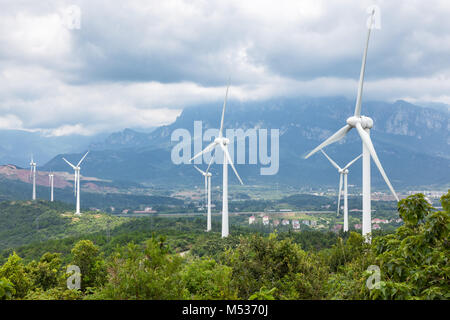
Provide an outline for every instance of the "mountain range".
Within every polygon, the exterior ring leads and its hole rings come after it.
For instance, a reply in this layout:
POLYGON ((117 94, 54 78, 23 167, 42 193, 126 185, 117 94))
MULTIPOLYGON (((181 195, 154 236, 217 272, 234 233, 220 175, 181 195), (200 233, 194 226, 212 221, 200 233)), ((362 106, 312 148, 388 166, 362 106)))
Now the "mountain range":
POLYGON ((51 160, 56 154, 68 152, 81 152, 87 148, 93 141, 102 141, 110 134, 106 133, 101 133, 97 135, 91 136, 78 135, 52 136, 40 131, 10 130, 0 130, 0 164, 12 164, 21 167, 27 167, 30 162, 31 154, 39 166, 51 160))
MULTIPOLYGON (((260 169, 268 165, 253 164, 237 164, 236 167, 245 184, 283 184, 298 187, 337 186, 338 174, 321 154, 317 154, 306 161, 303 156, 345 124, 346 119, 353 114, 354 101, 342 97, 274 99, 263 102, 228 101, 224 124, 226 129, 279 129, 279 169, 276 175, 260 175, 260 169)), ((363 114, 371 117, 375 122, 371 132, 372 140, 383 166, 395 188, 410 188, 418 186, 448 186, 450 179, 450 112, 446 108, 422 107, 401 100, 393 103, 376 101, 364 102, 363 114)), ((82 168, 82 174, 106 179, 138 182, 146 185, 183 186, 198 185, 202 183, 202 177, 188 164, 174 164, 171 159, 172 149, 179 141, 171 141, 171 135, 177 129, 186 129, 193 137, 194 121, 202 121, 203 132, 210 128, 219 128, 221 105, 202 105, 186 108, 174 122, 149 132, 140 132, 130 129, 114 133, 89 145, 90 152, 82 168)), ((361 153, 361 141, 353 129, 342 141, 325 148, 338 164, 344 164, 361 153)), ((82 156, 81 152, 59 154, 43 166, 42 170, 64 171, 71 172, 71 168, 60 159, 64 156, 70 161, 78 161, 82 156)), ((349 184, 361 185, 361 162, 357 161, 352 167, 349 176, 349 184)), ((376 167, 372 165, 372 179, 374 187, 385 189, 384 183, 376 167)), ((219 185, 221 181, 221 166, 214 164, 212 168, 213 184, 219 185)), ((237 180, 230 171, 230 184, 238 184, 237 180)), ((203 147, 210 143, 204 140, 203 147)))

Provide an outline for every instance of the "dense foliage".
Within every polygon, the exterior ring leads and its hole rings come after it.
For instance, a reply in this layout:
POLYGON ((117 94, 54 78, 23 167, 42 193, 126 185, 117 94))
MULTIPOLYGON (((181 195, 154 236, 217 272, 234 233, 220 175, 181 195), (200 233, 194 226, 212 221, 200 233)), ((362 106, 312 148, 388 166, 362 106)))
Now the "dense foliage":
POLYGON ((87 237, 73 237, 69 239, 51 240, 55 249, 60 244, 63 251, 49 250, 31 261, 22 259, 16 252, 12 252, 0 268, 0 299, 448 299, 450 295, 450 267, 448 261, 450 250, 448 237, 450 225, 450 192, 441 198, 443 210, 439 211, 433 208, 422 194, 413 195, 398 202, 398 213, 405 223, 394 232, 387 234, 374 234, 371 245, 358 233, 336 235, 317 231, 304 231, 297 233, 255 233, 245 229, 234 228, 232 236, 222 239, 218 233, 203 233, 204 221, 195 219, 167 219, 145 220, 145 225, 130 221, 117 225, 107 240, 104 235, 92 233, 87 237), (81 286, 79 290, 67 288, 68 277, 74 275, 66 272, 68 265, 77 265, 81 273, 81 286))

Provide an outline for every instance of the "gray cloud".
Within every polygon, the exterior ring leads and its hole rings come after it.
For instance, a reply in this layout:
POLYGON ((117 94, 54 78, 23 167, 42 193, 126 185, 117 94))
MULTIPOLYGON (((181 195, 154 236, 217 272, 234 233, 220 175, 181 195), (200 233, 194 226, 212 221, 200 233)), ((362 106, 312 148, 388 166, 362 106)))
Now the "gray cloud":
MULTIPOLYGON (((1 3, 0 24, 0 79, 3 84, 0 88, 0 128, 41 129, 58 135, 76 132, 86 134, 129 126, 154 126, 173 121, 183 107, 200 103, 222 101, 226 78, 232 77, 232 98, 242 100, 262 100, 274 97, 302 95, 342 95, 352 98, 356 95, 356 85, 366 33, 367 8, 373 1, 312 0, 254 1, 214 1, 192 0, 144 1, 134 0, 112 4, 109 0, 49 1, 19 1, 1 3), (64 9, 75 4, 81 8, 81 30, 71 30, 63 25, 64 9)), ((374 1, 381 8, 381 30, 374 30, 371 40, 367 65, 365 99, 373 99, 450 102, 450 73, 449 4, 445 0, 421 1, 381 1, 374 1)))

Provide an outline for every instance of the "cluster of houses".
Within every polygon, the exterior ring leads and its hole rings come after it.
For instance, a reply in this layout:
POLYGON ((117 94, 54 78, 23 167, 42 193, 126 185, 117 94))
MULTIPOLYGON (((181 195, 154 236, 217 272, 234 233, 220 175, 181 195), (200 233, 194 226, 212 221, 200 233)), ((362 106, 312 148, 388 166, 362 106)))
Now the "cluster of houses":
MULTIPOLYGON (((375 218, 373 219, 372 220, 372 228, 373 230, 377 230, 381 229, 380 223, 381 224, 395 223, 399 223, 403 222, 401 218, 388 220, 387 219, 383 219, 375 218)), ((343 225, 341 224, 337 224, 332 227, 332 231, 337 232, 338 232, 343 229, 343 225)), ((357 230, 361 230, 362 228, 362 224, 354 224, 354 228, 357 230)))
MULTIPOLYGON (((272 222, 273 226, 276 227, 280 225, 284 226, 288 226, 292 224, 293 229, 300 229, 300 223, 310 226, 317 226, 317 221, 313 220, 291 220, 285 219, 281 220, 275 219, 272 222)), ((263 216, 262 217, 262 224, 266 226, 270 225, 270 220, 269 216, 265 215, 263 216)), ((254 224, 258 221, 256 221, 256 217, 253 215, 249 217, 249 225, 254 224)))
POLYGON ((146 207, 142 210, 136 210, 132 211, 129 209, 124 209, 122 212, 122 214, 134 213, 141 214, 149 214, 156 213, 158 212, 151 207, 146 207))

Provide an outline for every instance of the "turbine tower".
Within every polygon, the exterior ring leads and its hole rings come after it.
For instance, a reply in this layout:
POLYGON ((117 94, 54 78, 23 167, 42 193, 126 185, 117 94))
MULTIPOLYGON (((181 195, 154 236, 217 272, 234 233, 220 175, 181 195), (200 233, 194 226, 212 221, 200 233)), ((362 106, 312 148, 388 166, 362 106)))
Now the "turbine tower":
MULTIPOLYGON (((220 125, 219 136, 210 144, 202 151, 189 160, 191 161, 195 159, 205 153, 212 151, 216 146, 220 146, 222 150, 224 155, 223 162, 223 190, 222 213, 222 237, 227 237, 229 234, 228 206, 228 163, 230 164, 236 176, 242 185, 243 183, 236 170, 233 164, 232 160, 228 151, 229 140, 223 136, 224 118, 229 87, 228 84, 226 91, 223 107, 221 121, 220 125)), ((214 157, 216 156, 214 153, 214 157)))
MULTIPOLYGON (((207 170, 203 171, 196 166, 194 165, 195 169, 203 175, 205 180, 205 198, 207 206, 207 232, 211 231, 211 178, 212 174, 209 171, 209 165, 207 170)), ((212 157, 211 160, 213 159, 212 157)))
POLYGON ((74 186, 76 197, 76 210, 75 214, 80 215, 80 170, 80 166, 83 161, 89 152, 89 150, 81 159, 76 166, 74 165, 64 158, 63 159, 66 163, 70 165, 74 170, 74 186))
POLYGON ((30 169, 30 173, 32 180, 33 183, 32 198, 33 201, 36 200, 36 164, 33 159, 33 155, 31 156, 30 169))
POLYGON ((342 190, 342 184, 344 184, 344 232, 348 232, 349 227, 348 224, 348 194, 347 177, 349 172, 348 168, 362 156, 362 154, 357 157, 347 164, 345 167, 341 168, 321 149, 320 151, 323 153, 330 162, 338 171, 340 175, 339 186, 338 200, 337 207, 337 215, 339 215, 340 207, 340 201, 342 190))
POLYGON ((52 173, 50 173, 49 176, 50 193, 50 201, 53 202, 54 200, 54 174, 52 173))
POLYGON ((309 153, 305 158, 306 159, 318 151, 325 147, 342 139, 352 128, 356 129, 362 141, 363 167, 362 173, 363 187, 363 201, 362 234, 366 237, 366 241, 371 242, 371 193, 370 170, 370 159, 372 158, 397 202, 399 200, 380 162, 373 145, 370 136, 370 130, 373 126, 373 119, 361 115, 361 103, 363 87, 365 67, 369 40, 374 18, 375 11, 372 11, 371 22, 368 31, 363 57, 360 75, 357 97, 354 115, 347 119, 347 124, 323 142, 309 153))

